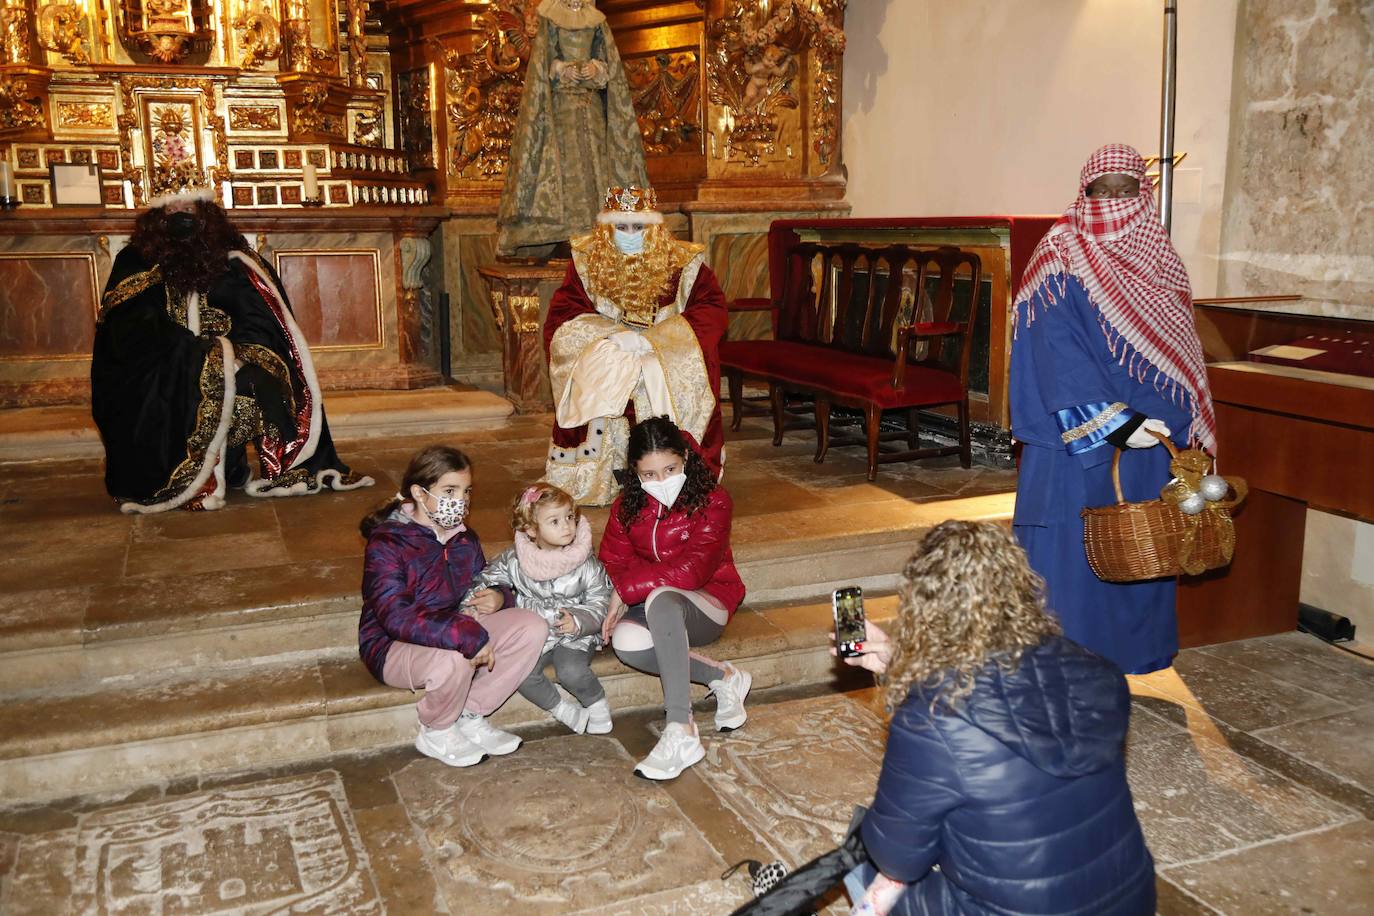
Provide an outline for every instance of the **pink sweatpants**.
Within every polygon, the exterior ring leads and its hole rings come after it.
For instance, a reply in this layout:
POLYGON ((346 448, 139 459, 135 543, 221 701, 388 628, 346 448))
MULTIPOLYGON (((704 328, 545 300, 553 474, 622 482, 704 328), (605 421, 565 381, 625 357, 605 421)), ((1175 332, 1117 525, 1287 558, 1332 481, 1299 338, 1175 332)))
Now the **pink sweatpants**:
POLYGON ((395 642, 389 647, 383 670, 383 679, 386 685, 414 690, 423 687, 424 693, 417 706, 419 721, 428 728, 445 728, 453 724, 464 711, 485 716, 498 710, 529 674, 540 655, 548 632, 548 624, 534 612, 518 608, 508 608, 479 619, 490 636, 489 643, 495 655, 494 668, 489 672, 485 666, 474 668, 469 660, 456 651, 395 642))

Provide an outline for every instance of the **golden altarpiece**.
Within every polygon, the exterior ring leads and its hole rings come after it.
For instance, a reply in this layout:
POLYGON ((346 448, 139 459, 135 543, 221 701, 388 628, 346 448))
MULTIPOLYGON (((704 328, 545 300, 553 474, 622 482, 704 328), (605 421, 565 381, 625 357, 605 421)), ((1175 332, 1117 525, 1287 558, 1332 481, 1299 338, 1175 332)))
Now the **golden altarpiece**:
MULTIPOLYGON (((455 376, 497 383, 506 358, 543 359, 534 346, 543 289, 498 290, 495 303, 478 271, 495 263, 495 221, 539 0, 0 0, 0 163, 0 194, 19 205, 0 212, 0 406, 81 401, 87 396, 88 359, 100 288, 141 207, 157 195, 196 185, 212 187, 252 243, 278 266, 327 388, 409 388, 437 383, 438 337, 450 335, 455 376), (86 164, 98 185, 99 204, 71 206, 53 194, 53 165, 86 164), (451 305, 449 324, 438 327, 435 305, 445 293, 451 305)), ((844 215, 839 117, 846 0, 600 0, 626 67, 651 178, 673 231, 705 244, 732 297, 767 294, 765 231, 774 218, 844 215)))

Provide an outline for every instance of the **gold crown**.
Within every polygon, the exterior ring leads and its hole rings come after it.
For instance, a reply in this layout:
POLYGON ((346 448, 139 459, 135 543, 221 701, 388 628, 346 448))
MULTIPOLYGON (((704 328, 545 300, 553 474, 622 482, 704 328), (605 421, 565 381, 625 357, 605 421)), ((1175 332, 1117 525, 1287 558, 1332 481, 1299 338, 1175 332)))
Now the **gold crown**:
POLYGON ((657 207, 656 192, 651 188, 641 188, 636 185, 626 187, 611 187, 607 191, 602 211, 624 213, 643 213, 656 211, 657 207))

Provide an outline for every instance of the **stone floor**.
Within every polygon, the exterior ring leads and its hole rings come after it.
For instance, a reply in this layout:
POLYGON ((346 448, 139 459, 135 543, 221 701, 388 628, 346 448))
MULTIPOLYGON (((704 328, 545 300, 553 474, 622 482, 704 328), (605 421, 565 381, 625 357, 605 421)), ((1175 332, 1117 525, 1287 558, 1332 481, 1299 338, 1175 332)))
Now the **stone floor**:
MULTIPOLYGON (((630 764, 651 747, 658 716, 646 712, 621 715, 610 737, 570 736, 549 725, 527 728, 521 752, 468 770, 451 770, 406 748, 216 778, 194 778, 124 794, 0 811, 0 911, 8 914, 112 912, 326 912, 582 914, 725 914, 748 897, 744 878, 719 879, 726 866, 745 858, 799 862, 833 845, 853 806, 870 798, 881 759, 884 728, 878 696, 858 672, 846 670, 835 685, 772 691, 751 698, 751 720, 741 731, 707 739, 707 760, 675 782, 661 786, 633 778, 630 764)), ((1158 868, 1161 914, 1369 913, 1374 907, 1374 767, 1367 740, 1374 723, 1374 665, 1295 633, 1183 652, 1171 670, 1133 680, 1134 709, 1127 753, 1137 808, 1158 868)))
MULTIPOLYGON (((335 598, 355 604, 364 544, 357 527, 360 518, 397 489, 407 461, 422 446, 438 440, 462 446, 474 460, 474 508, 468 524, 480 533, 489 556, 510 544, 509 507, 517 492, 541 476, 550 420, 543 416, 523 416, 452 434, 360 439, 340 443, 339 452, 353 469, 376 478, 376 487, 293 499, 255 499, 231 490, 226 508, 215 512, 121 516, 104 491, 101 458, 0 464, 0 649, 52 647, 76 640, 90 644, 139 632, 158 633, 171 629, 189 613, 244 609, 261 617, 264 606, 335 598), (37 604, 47 611, 40 622, 30 612, 37 604)), ((833 449, 824 465, 812 464, 813 436, 790 433, 782 447, 772 448, 764 423, 754 420, 728 438, 732 461, 724 479, 735 500, 735 553, 788 538, 887 533, 911 527, 920 503, 998 495, 997 514, 1008 514, 1016 472, 982 467, 964 470, 954 458, 884 467, 876 483, 866 482, 861 448, 833 449)), ((588 513, 598 538, 607 516, 604 509, 588 513)))

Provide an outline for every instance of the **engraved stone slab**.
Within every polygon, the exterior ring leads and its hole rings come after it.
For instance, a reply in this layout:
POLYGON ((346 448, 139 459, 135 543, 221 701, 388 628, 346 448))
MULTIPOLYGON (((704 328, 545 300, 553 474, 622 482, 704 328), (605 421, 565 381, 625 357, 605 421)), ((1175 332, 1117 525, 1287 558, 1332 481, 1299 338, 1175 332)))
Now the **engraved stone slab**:
POLYGON ((567 914, 581 911, 654 914, 687 912, 658 906, 651 901, 638 908, 631 902, 721 874, 725 863, 663 788, 633 777, 633 761, 614 739, 570 736, 527 743, 517 754, 467 769, 451 769, 429 759, 412 763, 393 776, 403 802, 419 829, 451 912, 473 913, 567 914))
POLYGON ((340 778, 332 770, 301 777, 266 781, 152 803, 108 808, 81 816, 78 828, 20 838, 15 866, 4 890, 6 912, 156 913, 383 912, 365 852, 351 817, 340 778))
POLYGON ((835 847, 844 835, 856 804, 869 804, 875 791, 885 745, 885 727, 876 715, 842 695, 772 704, 752 709, 746 726, 726 737, 706 738, 707 758, 693 770, 777 857, 795 866, 835 847))
POLYGON ((1128 778, 1149 849, 1160 867, 1187 862, 1355 819, 1359 815, 1234 752, 1221 738, 1197 733, 1166 737, 1131 747, 1127 756, 1128 778))

